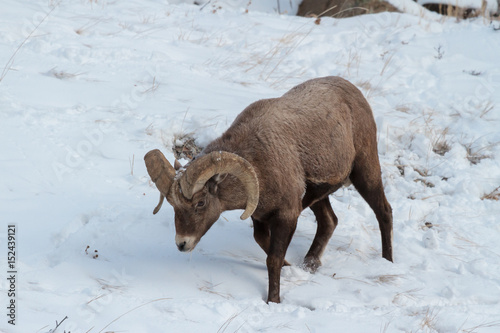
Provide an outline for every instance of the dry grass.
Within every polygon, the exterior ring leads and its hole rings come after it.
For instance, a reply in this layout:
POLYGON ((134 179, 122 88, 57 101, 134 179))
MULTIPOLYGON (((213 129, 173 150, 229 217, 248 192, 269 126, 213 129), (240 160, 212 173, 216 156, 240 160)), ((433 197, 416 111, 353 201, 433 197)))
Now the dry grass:
POLYGON ((478 17, 482 17, 489 21, 496 18, 487 10, 487 4, 485 0, 482 0, 482 4, 480 8, 473 8, 461 7, 457 5, 449 5, 445 4, 433 3, 424 4, 423 7, 427 9, 449 17, 455 17, 457 22, 466 19, 478 17))
POLYGON ((381 275, 373 277, 372 278, 376 284, 387 284, 396 285, 399 279, 400 279, 404 276, 403 275, 393 274, 389 274, 385 275, 381 275))
POLYGON ((386 70, 391 63, 394 56, 396 52, 394 52, 387 56, 386 58, 385 53, 382 58, 384 61, 385 59, 384 64, 380 73, 380 76, 383 76, 386 70))
POLYGON ((443 49, 442 45, 438 45, 438 46, 433 49, 435 49, 437 53, 434 57, 439 60, 442 59, 445 53, 445 51, 443 49))
POLYGON ((500 186, 499 186, 493 190, 489 193, 485 194, 481 197, 481 200, 492 200, 499 201, 500 199, 500 186))
POLYGON ((478 164, 481 160, 493 157, 485 151, 489 147, 484 147, 477 149, 473 147, 473 143, 469 143, 464 145, 465 148, 467 153, 467 158, 470 162, 470 163, 474 165, 478 164))
POLYGON ((495 106, 494 105, 491 101, 485 101, 485 102, 478 106, 479 116, 481 118, 482 118, 488 114, 489 112, 493 110, 495 106))
POLYGON ((203 280, 203 285, 197 288, 200 290, 200 291, 215 295, 217 295, 223 298, 228 300, 233 298, 233 296, 229 294, 216 291, 215 288, 222 284, 221 283, 217 284, 213 284, 212 282, 205 280, 203 280))
POLYGON ((284 35, 264 54, 253 54, 249 56, 247 61, 238 64, 243 67, 245 72, 249 72, 258 69, 260 70, 259 78, 267 82, 272 81, 272 86, 275 86, 281 82, 293 77, 300 77, 304 74, 306 70, 283 76, 285 77, 277 77, 274 75, 277 70, 290 54, 294 53, 296 50, 309 35, 315 27, 310 27, 307 31, 305 28, 305 24, 294 31, 284 35))
POLYGON ((439 140, 433 143, 433 152, 434 152, 439 155, 443 156, 448 152, 451 150, 451 146, 449 142, 446 140, 439 140))
POLYGON ((469 250, 473 248, 477 249, 478 248, 483 248, 484 246, 477 243, 464 236, 461 235, 456 232, 454 232, 454 237, 456 241, 453 245, 457 248, 464 250, 469 250))
POLYGON ((181 133, 183 134, 178 134, 174 135, 172 142, 172 150, 176 159, 186 159, 191 160, 202 151, 202 147, 198 146, 196 143, 192 133, 186 133, 188 134, 181 133))
POLYGON ((388 329, 391 323, 392 322, 386 322, 382 327, 381 325, 380 332, 383 333, 387 332, 388 329))
POLYGON ((481 160, 485 159, 492 158, 491 150, 500 144, 500 141, 481 145, 477 144, 477 142, 480 138, 473 140, 467 140, 467 142, 462 141, 461 143, 466 150, 467 158, 473 165, 478 164, 481 160))
POLYGON ((46 75, 51 76, 58 79, 63 80, 73 79, 83 74, 81 73, 69 73, 65 71, 61 70, 56 70, 57 67, 54 67, 46 73, 46 75))
POLYGON ((1 74, 0 75, 0 82, 3 82, 2 81, 10 70, 14 70, 12 68, 17 54, 24 45, 33 35, 44 22, 60 4, 62 0, 61 0, 54 4, 51 10, 46 14, 28 35, 20 44, 12 54, 11 56, 4 67, 1 74))
POLYGON ((424 330, 428 329, 432 332, 433 332, 437 331, 436 326, 437 321, 438 319, 437 317, 439 313, 439 310, 431 309, 427 309, 420 323, 420 327, 424 330))
POLYGON ((457 332, 457 333, 461 332, 466 333, 475 333, 479 332, 478 329, 489 328, 496 327, 500 327, 500 321, 495 321, 493 322, 488 322, 481 324, 468 328, 463 328, 461 327, 457 332))
POLYGON ((491 100, 483 100, 473 104, 464 103, 464 107, 460 109, 454 106, 450 107, 456 112, 451 116, 456 117, 460 117, 463 115, 463 111, 470 113, 471 115, 478 116, 483 119, 488 121, 491 120, 485 117, 485 116, 489 115, 491 111, 495 109, 495 106, 491 100))
POLYGON ((157 82, 156 81, 156 76, 154 76, 153 79, 152 83, 150 83, 148 88, 144 91, 143 90, 143 94, 150 93, 154 93, 158 88, 160 84, 157 82))
POLYGON ((369 100, 372 98, 379 96, 384 96, 385 93, 381 87, 380 84, 373 84, 372 81, 368 80, 362 80, 364 81, 360 81, 356 82, 356 86, 362 90, 364 95, 367 100, 369 100))
POLYGON ((400 104, 395 107, 396 110, 403 113, 409 114, 411 110, 411 105, 409 104, 400 104))
POLYGON ((405 299, 412 300, 410 301, 415 301, 423 298, 424 297, 417 293, 423 289, 419 288, 415 288, 398 293, 393 297, 392 303, 398 304, 402 302, 405 299))
POLYGON ((108 294, 108 295, 116 291, 123 291, 127 289, 127 286, 125 285, 112 284, 111 282, 104 279, 96 278, 94 279, 99 283, 101 291, 102 290, 110 292, 108 294))
MULTIPOLYGON (((108 327, 123 317, 136 310, 152 303, 155 303, 160 301, 171 300, 171 298, 159 298, 154 300, 153 300, 140 305, 135 307, 119 316, 110 322, 99 331, 99 333, 101 333, 108 327)), ((108 332, 110 331, 105 331, 108 332)))
POLYGON ((100 19, 96 19, 90 21, 84 25, 79 27, 80 28, 75 29, 75 33, 76 33, 79 35, 85 35, 87 32, 89 30, 95 26, 103 22, 109 21, 110 20, 100 19))
MULTIPOLYGON (((217 332, 218 333, 224 333, 230 325, 230 324, 242 313, 240 312, 232 315, 223 323, 217 332)), ((238 329, 239 331, 239 328, 238 329)))
POLYGON ((351 75, 351 69, 355 68, 357 76, 359 73, 359 67, 361 60, 361 55, 358 49, 354 47, 350 47, 348 52, 346 65, 346 73, 349 78, 351 75))
POLYGON ((418 178, 414 180, 414 182, 418 182, 422 183, 425 186, 429 188, 433 188, 436 186, 433 183, 422 178, 418 178))
POLYGON ((333 1, 310 1, 307 3, 303 3, 299 8, 299 16, 311 17, 315 17, 315 18, 327 16, 338 18, 343 18, 366 14, 384 12, 391 12, 398 11, 396 8, 387 2, 382 0, 335 0, 333 1))
POLYGON ((371 83, 371 81, 367 80, 363 80, 365 81, 360 81, 356 82, 356 86, 361 89, 367 91, 367 92, 373 89, 373 87, 371 83))
POLYGON ((374 285, 373 283, 359 279, 350 277, 339 277, 335 274, 333 274, 332 277, 333 279, 338 280, 349 280, 358 282, 364 284, 372 286, 374 285))
MULTIPOLYGON (((411 124, 415 124, 417 126, 422 127, 422 122, 425 129, 425 135, 430 139, 431 143, 430 149, 436 154, 443 156, 451 150, 453 142, 448 139, 448 135, 450 130, 448 126, 443 129, 435 126, 434 121, 437 113, 439 112, 435 110, 430 108, 422 111, 422 115, 412 121, 411 124)), ((428 170, 423 172, 416 170, 418 172, 424 177, 428 177, 428 170)), ((404 108, 403 107, 402 112, 408 109, 404 108)))
POLYGON ((451 146, 450 142, 445 138, 449 131, 449 129, 447 126, 446 128, 436 135, 434 139, 433 138, 432 148, 433 152, 439 155, 443 156, 448 152, 451 150, 451 146))
POLYGON ((146 127, 145 131, 146 135, 151 136, 153 135, 154 131, 154 127, 153 123, 151 123, 146 127))

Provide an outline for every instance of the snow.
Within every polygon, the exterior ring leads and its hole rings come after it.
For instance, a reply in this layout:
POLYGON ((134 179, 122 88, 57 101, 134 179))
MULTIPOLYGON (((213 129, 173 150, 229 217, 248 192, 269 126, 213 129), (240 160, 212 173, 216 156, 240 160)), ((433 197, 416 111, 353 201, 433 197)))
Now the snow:
MULTIPOLYGON (((213 1, 203 8, 184 1, 48 1, 4 0, 0 17, 0 123, 1 143, 0 182, 1 244, 6 244, 8 224, 16 224, 16 326, 8 324, 7 245, 0 257, 3 316, 0 322, 2 332, 51 332, 59 322, 58 332, 332 332, 498 332, 500 328, 500 202, 494 199, 500 185, 500 113, 499 22, 480 18, 462 21, 427 12, 385 13, 342 19, 322 18, 318 26, 313 19, 278 14, 275 1, 213 1), (372 211, 352 187, 339 190, 330 199, 340 222, 322 259, 323 265, 315 275, 305 272, 300 266, 316 230, 313 213, 304 211, 286 258, 292 265, 281 270, 281 304, 266 304, 267 276, 264 253, 254 241, 250 220, 239 221, 239 211, 225 212, 190 255, 176 251, 173 210, 166 202, 158 215, 151 215, 160 195, 148 177, 142 158, 146 152, 159 147, 173 163, 170 148, 177 133, 192 133, 201 146, 220 135, 246 106, 255 100, 278 96, 309 78, 337 74, 359 86, 372 106, 378 127, 379 150, 386 192, 394 213, 394 264, 382 259, 378 226, 372 211)), ((281 13, 294 14, 299 1, 281 1, 281 13)))

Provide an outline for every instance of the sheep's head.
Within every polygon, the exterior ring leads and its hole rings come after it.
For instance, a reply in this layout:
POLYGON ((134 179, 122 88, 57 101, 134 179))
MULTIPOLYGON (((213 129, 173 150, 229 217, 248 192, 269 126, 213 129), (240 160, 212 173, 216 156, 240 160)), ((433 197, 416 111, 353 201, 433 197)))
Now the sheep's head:
POLYGON ((177 160, 174 168, 159 150, 152 150, 146 154, 144 158, 148 172, 160 192, 160 201, 153 213, 157 213, 161 207, 164 197, 174 207, 176 234, 175 241, 180 251, 187 252, 193 250, 201 238, 218 219, 224 208, 218 196, 217 185, 222 175, 231 174, 239 179, 243 185, 247 198, 247 202, 245 210, 241 216, 241 220, 250 217, 258 205, 259 193, 258 179, 254 170, 250 163, 238 155, 226 152, 213 152, 202 156, 192 161, 183 170, 177 160))

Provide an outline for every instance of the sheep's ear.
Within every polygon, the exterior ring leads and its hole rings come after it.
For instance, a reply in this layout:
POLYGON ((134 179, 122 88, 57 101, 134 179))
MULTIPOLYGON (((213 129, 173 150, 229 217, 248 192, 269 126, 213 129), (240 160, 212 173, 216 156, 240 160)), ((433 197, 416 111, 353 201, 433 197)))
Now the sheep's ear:
POLYGON ((174 169, 177 170, 181 169, 182 167, 181 163, 176 159, 175 160, 174 165, 174 169))
POLYGON ((218 184, 225 180, 227 174, 222 175, 218 174, 212 177, 207 184, 209 192, 214 195, 217 194, 218 188, 218 184))

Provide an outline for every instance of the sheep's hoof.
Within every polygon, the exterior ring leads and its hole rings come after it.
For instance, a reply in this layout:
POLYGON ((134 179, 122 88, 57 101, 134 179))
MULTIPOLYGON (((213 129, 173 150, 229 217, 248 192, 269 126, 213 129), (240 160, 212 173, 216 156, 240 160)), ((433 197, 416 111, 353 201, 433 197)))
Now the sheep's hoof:
POLYGON ((268 304, 271 303, 275 303, 279 304, 280 302, 280 298, 279 296, 277 297, 268 297, 268 299, 266 303, 268 304))
POLYGON ((304 268, 305 270, 310 272, 311 273, 315 273, 320 266, 321 266, 321 262, 319 258, 313 257, 306 257, 304 260, 304 268))

